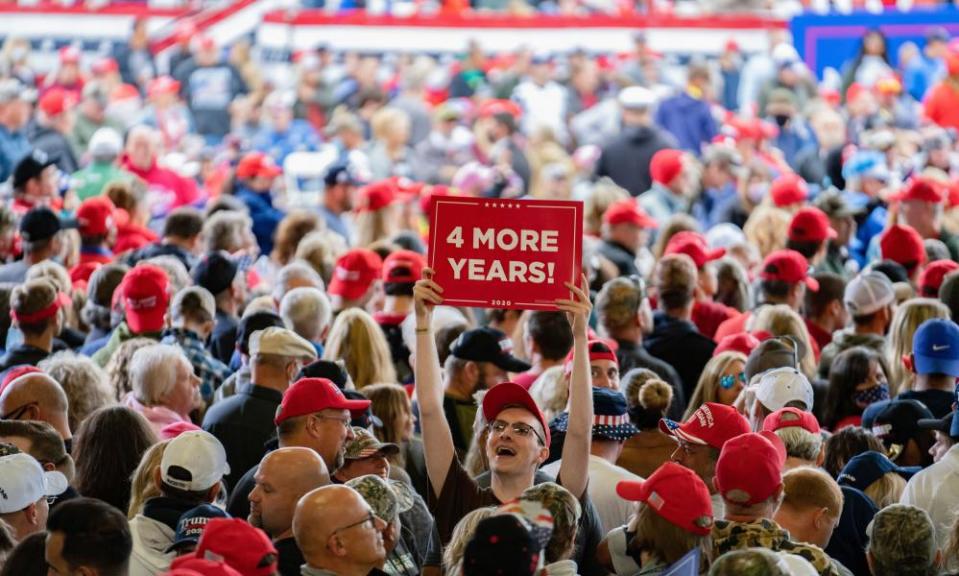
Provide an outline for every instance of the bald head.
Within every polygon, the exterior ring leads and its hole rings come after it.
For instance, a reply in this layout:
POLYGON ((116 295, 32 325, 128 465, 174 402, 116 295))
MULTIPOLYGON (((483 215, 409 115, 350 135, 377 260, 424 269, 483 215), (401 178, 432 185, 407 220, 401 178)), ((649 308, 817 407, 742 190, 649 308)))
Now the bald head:
POLYGON ((293 535, 309 566, 330 570, 339 573, 367 572, 381 563, 387 554, 383 545, 382 531, 387 527, 384 522, 373 515, 371 509, 359 493, 349 487, 340 485, 330 485, 313 490, 300 499, 295 510, 293 522, 293 535))
POLYGON ((68 422, 68 399, 62 387, 51 377, 42 373, 31 373, 15 379, 5 387, 0 395, 0 413, 6 418, 21 420, 38 420, 50 423, 65 440, 72 437, 68 422))
POLYGON ((278 448, 263 458, 254 477, 256 487, 249 493, 250 509, 249 522, 265 531, 275 540, 287 538, 291 535, 294 511, 298 501, 306 494, 317 488, 328 485, 331 478, 324 462, 314 450, 301 447, 278 448))

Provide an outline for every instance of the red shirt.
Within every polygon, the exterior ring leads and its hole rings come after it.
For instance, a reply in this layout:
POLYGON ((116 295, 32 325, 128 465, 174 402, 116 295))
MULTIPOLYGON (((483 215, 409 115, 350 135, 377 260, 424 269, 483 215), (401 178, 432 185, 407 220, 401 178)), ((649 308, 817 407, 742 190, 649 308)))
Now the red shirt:
POLYGON ((194 181, 180 175, 172 170, 161 167, 154 162, 148 169, 142 169, 130 162, 129 158, 122 158, 121 167, 139 177, 147 183, 148 187, 147 200, 153 218, 163 218, 172 210, 178 207, 197 204, 202 199, 202 195, 194 181))
POLYGON ((951 82, 944 80, 931 89, 924 102, 924 111, 926 116, 941 127, 959 129, 959 89, 951 82))
POLYGON ((713 301, 695 301, 692 312, 692 321, 696 326, 700 333, 718 342, 715 336, 717 331, 721 324, 730 319, 738 316, 741 314, 735 309, 713 301))
POLYGON ((813 341, 818 347, 820 350, 830 343, 832 340, 832 334, 823 329, 808 319, 804 319, 808 331, 813 341))

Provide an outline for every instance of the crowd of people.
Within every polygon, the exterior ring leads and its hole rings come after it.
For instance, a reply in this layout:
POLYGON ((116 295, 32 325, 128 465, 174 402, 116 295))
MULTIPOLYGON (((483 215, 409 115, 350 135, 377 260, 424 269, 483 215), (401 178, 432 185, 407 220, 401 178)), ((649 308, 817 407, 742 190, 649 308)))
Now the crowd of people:
POLYGON ((91 58, 67 47, 53 71, 32 69, 28 43, 9 38, 0 52, 0 180, 7 180, 0 230, 0 575, 173 576, 658 575, 685 563, 689 575, 931 576, 959 571, 957 378, 959 369, 959 54, 946 29, 929 29, 922 46, 891 64, 881 32, 868 32, 837 88, 816 81, 782 32, 772 32, 768 51, 744 56, 732 41, 718 59, 669 67, 641 34, 631 54, 491 54, 475 43, 454 63, 423 56, 339 54, 328 45, 298 56, 290 89, 272 84, 242 42, 225 51, 209 38, 184 28, 169 60, 155 62, 140 22, 127 45, 110 57, 91 58), (550 312, 452 307, 428 265, 429 213, 435 197, 581 200, 584 217, 582 276, 550 312), (285 160, 304 154, 323 169, 313 183, 285 160))

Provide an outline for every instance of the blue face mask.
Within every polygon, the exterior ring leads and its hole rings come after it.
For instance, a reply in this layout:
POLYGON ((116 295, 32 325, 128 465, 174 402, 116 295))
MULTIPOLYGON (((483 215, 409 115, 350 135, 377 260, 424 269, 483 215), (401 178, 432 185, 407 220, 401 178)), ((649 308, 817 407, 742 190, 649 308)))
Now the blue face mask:
POLYGON ((861 408, 865 408, 875 402, 890 399, 888 385, 884 383, 862 390, 858 390, 854 392, 854 400, 857 406, 861 408))

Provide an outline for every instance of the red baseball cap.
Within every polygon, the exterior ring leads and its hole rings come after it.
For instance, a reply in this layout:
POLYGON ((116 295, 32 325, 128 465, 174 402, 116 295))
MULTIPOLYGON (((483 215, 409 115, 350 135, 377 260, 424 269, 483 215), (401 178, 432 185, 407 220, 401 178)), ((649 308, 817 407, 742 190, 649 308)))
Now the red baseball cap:
POLYGON ((384 282, 395 283, 408 283, 417 282, 422 277, 422 271, 426 264, 423 256, 416 252, 409 250, 399 250, 392 253, 384 260, 382 278, 384 282))
POLYGON ((67 91, 59 88, 53 88, 44 94, 40 99, 38 103, 38 108, 48 117, 57 117, 74 106, 75 100, 67 91))
POLYGON ((802 178, 793 173, 787 173, 780 176, 772 182, 769 192, 771 198, 774 204, 779 207, 783 207, 804 202, 808 199, 809 193, 807 184, 802 178))
POLYGON ((603 222, 611 226, 622 224, 632 224, 641 228, 658 228, 658 223, 647 214, 639 207, 634 199, 625 199, 612 203, 603 214, 603 222))
POLYGON ((394 176, 386 180, 391 183, 395 190, 398 196, 405 200, 408 200, 419 196, 427 185, 422 182, 418 182, 409 178, 398 176, 394 176))
POLYGON ((26 365, 21 365, 9 369, 5 374, 3 379, 0 383, 0 393, 2 393, 4 389, 14 381, 25 375, 39 373, 44 374, 43 370, 34 366, 26 365))
POLYGON ((677 254, 685 254, 691 258, 698 268, 702 268, 709 262, 723 257, 726 252, 726 248, 709 249, 707 242, 704 236, 698 232, 692 231, 682 231, 672 236, 669 241, 664 251, 664 255, 677 254))
POLYGON ((748 333, 740 333, 728 335, 721 339, 714 350, 713 356, 717 356, 724 352, 738 352, 748 356, 760 344, 760 340, 755 335, 748 333))
POLYGON ((272 542, 265 532, 238 518, 214 518, 207 523, 199 539, 194 557, 211 560, 220 560, 245 576, 271 576, 276 573, 278 553, 272 542))
POLYGON ((484 396, 482 404, 483 415, 487 422, 493 422, 501 411, 509 407, 516 406, 522 407, 537 418, 543 427, 545 446, 550 447, 551 439, 549 426, 545 416, 525 388, 518 384, 511 382, 506 382, 493 386, 484 396))
POLYGON ((236 169, 236 177, 242 179, 249 179, 257 177, 269 178, 273 178, 282 174, 282 170, 275 162, 272 157, 261 152, 253 152, 245 155, 240 161, 236 169))
POLYGON ((349 400, 333 382, 324 378, 301 378, 295 382, 285 391, 280 405, 277 410, 274 421, 276 425, 290 418, 312 414, 329 409, 357 412, 365 411, 370 405, 370 400, 349 400))
POLYGON ((812 413, 804 411, 794 407, 785 407, 770 414, 763 420, 763 431, 768 432, 774 432, 781 429, 789 427, 799 427, 811 433, 816 434, 820 433, 820 426, 817 419, 812 413))
POLYGON ((795 213, 789 225, 788 232, 789 240, 800 242, 822 242, 828 239, 834 239, 839 234, 831 227, 828 216, 821 210, 815 207, 804 207, 795 213))
POLYGON ((943 186, 934 179, 918 176, 909 179, 899 193, 895 195, 893 199, 899 201, 919 201, 940 204, 946 199, 946 192, 943 186))
POLYGON ((491 117, 502 113, 509 114, 518 120, 522 115, 522 109, 514 102, 510 100, 500 99, 492 99, 481 104, 478 109, 478 115, 481 117, 491 117))
POLYGON ((358 192, 359 198, 356 208, 356 212, 367 212, 380 210, 390 205, 396 200, 397 192, 396 186, 392 180, 382 180, 360 188, 358 192))
POLYGON ((745 505, 752 505, 768 499, 782 484, 782 469, 786 459, 786 450, 781 440, 773 433, 746 433, 731 439, 724 445, 716 465, 714 481, 717 489, 725 500, 745 505))
POLYGON ((190 554, 173 559, 169 572, 162 573, 165 576, 243 576, 240 572, 223 562, 210 560, 196 557, 190 554))
POLYGON ((114 226, 114 214, 115 208, 108 196, 96 196, 83 201, 78 208, 76 214, 79 232, 83 236, 105 236, 114 226))
POLYGON ((100 57, 91 66, 91 72, 95 75, 102 75, 119 71, 119 66, 116 60, 110 57, 100 57))
MULTIPOLYGON (((588 342, 587 346, 589 362, 600 360, 608 360, 613 362, 618 365, 618 360, 615 353, 618 348, 618 344, 614 340, 610 340, 599 338, 591 338, 588 342)), ((567 355, 564 362, 564 372, 567 374, 571 373, 574 355, 574 350, 571 349, 567 355)))
POLYGON ((922 238, 916 230, 906 225, 895 224, 882 233, 879 243, 882 258, 894 261, 904 266, 911 272, 912 268, 925 262, 926 256, 924 242, 922 238))
POLYGON ((186 432, 201 430, 203 429, 191 422, 179 421, 167 425, 162 428, 159 435, 161 440, 171 440, 186 432))
POLYGON ((665 185, 670 184, 674 179, 680 175, 683 169, 683 159, 684 151, 675 149, 664 149, 655 153, 652 158, 649 165, 650 175, 653 181, 665 185))
POLYGON ((180 89, 180 82, 169 76, 164 75, 156 78, 149 82, 147 92, 150 97, 161 94, 171 94, 178 93, 180 89))
POLYGON ((164 317, 167 311, 170 298, 168 277, 165 271, 157 266, 149 264, 141 264, 136 266, 126 274, 119 290, 122 295, 127 324, 134 334, 160 332, 164 326, 164 317))
POLYGON ((750 431, 749 422, 737 411, 733 407, 717 403, 707 402, 697 409, 686 422, 681 423, 665 418, 660 420, 659 428, 664 433, 680 440, 699 445, 707 445, 717 449, 722 449, 723 445, 730 439, 750 431))
POLYGON ((618 483, 616 487, 617 495, 626 500, 644 502, 661 517, 685 531, 702 536, 709 535, 713 524, 713 514, 711 497, 708 487, 692 470, 673 462, 666 462, 644 481, 625 480, 618 483))
POLYGON ((805 257, 797 251, 785 249, 775 251, 769 254, 764 261, 760 276, 762 280, 781 281, 791 284, 804 282, 809 289, 815 292, 820 288, 817 280, 809 275, 809 264, 805 257))
POLYGON ((59 59, 62 64, 75 64, 79 62, 81 58, 81 51, 75 46, 71 45, 62 47, 58 52, 59 59))
POLYGON ((356 300, 363 296, 375 280, 379 278, 383 267, 383 263, 379 255, 371 250, 360 248, 356 248, 346 252, 337 260, 333 275, 328 290, 328 294, 340 296, 348 300, 356 300))
POLYGON ((920 296, 935 298, 938 297, 939 290, 946 276, 951 273, 959 269, 959 264, 951 260, 938 260, 929 263, 920 273, 918 285, 920 296))

